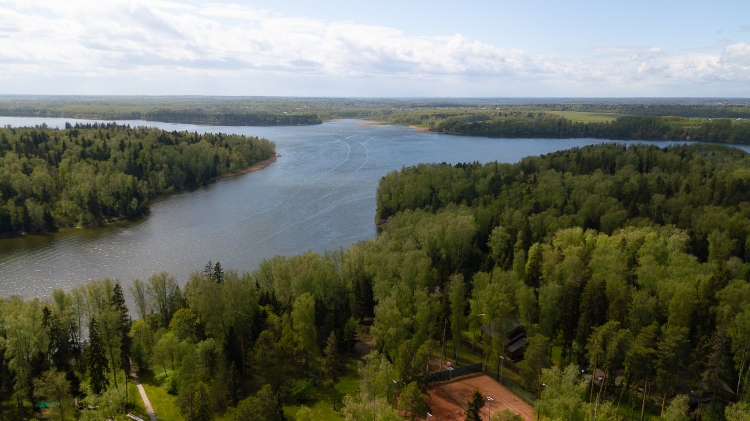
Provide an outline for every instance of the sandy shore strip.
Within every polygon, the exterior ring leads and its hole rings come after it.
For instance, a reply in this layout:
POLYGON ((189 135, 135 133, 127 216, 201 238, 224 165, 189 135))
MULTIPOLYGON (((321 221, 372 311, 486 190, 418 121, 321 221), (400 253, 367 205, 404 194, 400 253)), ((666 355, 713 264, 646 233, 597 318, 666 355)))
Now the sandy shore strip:
POLYGON ((422 127, 413 125, 410 125, 409 128, 410 128, 417 132, 422 133, 430 133, 431 131, 427 128, 422 127))
POLYGON ((233 173, 227 174, 217 177, 212 178, 211 181, 217 180, 221 178, 238 176, 252 172, 261 170, 267 167, 272 163, 276 161, 278 157, 282 157, 280 154, 276 154, 268 159, 257 162, 251 166, 241 171, 233 173))

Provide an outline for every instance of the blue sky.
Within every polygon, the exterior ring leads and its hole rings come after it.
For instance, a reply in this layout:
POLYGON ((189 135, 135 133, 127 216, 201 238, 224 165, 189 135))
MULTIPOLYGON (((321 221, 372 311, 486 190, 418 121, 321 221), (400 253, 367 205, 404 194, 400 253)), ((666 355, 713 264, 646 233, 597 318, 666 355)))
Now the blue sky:
POLYGON ((639 1, 398 1, 266 1, 209 2, 194 0, 172 1, 122 1, 0 0, 0 94, 211 95, 345 96, 429 96, 488 97, 530 96, 617 97, 656 96, 750 97, 750 1, 639 1))

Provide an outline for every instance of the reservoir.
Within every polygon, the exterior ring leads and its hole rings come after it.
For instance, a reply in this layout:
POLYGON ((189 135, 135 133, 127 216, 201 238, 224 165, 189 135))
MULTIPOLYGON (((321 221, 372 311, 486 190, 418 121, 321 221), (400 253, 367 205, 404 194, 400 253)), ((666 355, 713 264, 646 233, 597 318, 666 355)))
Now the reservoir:
MULTIPOLYGON (((515 162, 528 155, 538 155, 569 148, 607 142, 599 139, 497 139, 424 133, 402 126, 375 126, 359 120, 343 120, 313 126, 271 127, 206 126, 138 121, 117 121, 122 124, 155 126, 167 130, 230 133, 264 137, 276 143, 279 159, 263 170, 221 180, 198 189, 181 191, 152 201, 150 214, 143 218, 98 228, 74 229, 56 233, 0 239, 0 296, 20 295, 26 298, 48 296, 54 288, 68 289, 91 280, 107 277, 118 278, 128 285, 134 278, 144 280, 155 273, 167 271, 183 285, 191 271, 201 270, 208 261, 220 261, 225 270, 252 271, 264 259, 279 255, 294 255, 310 250, 317 252, 337 249, 375 236, 375 196, 378 182, 387 172, 424 162, 515 162)), ((64 127, 65 122, 94 122, 74 119, 0 117, 0 125, 32 126, 44 123, 51 127, 64 127)), ((650 142, 663 146, 674 142, 650 142)))

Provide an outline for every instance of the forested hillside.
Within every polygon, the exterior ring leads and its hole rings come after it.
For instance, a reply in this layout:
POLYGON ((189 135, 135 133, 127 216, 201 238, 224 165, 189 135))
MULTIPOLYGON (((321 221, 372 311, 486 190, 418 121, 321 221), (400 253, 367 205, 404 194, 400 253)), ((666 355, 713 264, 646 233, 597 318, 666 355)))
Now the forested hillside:
POLYGON ((639 419, 687 420, 691 419, 741 421, 750 413, 750 362, 750 156, 739 150, 718 146, 680 145, 664 148, 607 144, 563 151, 510 164, 425 164, 388 174, 380 183, 377 198, 378 217, 384 219, 379 237, 335 252, 266 259, 252 274, 239 274, 212 264, 189 278, 183 289, 166 272, 129 285, 136 322, 127 320, 117 280, 101 280, 68 292, 56 291, 50 299, 0 299, 0 409, 16 420, 25 403, 48 398, 38 379, 56 376, 68 394, 99 405, 99 410, 82 412, 86 419, 113 415, 131 408, 123 396, 124 363, 130 355, 140 371, 173 395, 184 419, 265 420, 299 419, 398 420, 401 416, 426 418, 425 393, 429 384, 426 369, 431 359, 451 358, 477 347, 486 371, 495 374, 505 353, 503 333, 514 320, 524 324, 530 342, 515 378, 545 418, 572 421, 639 419), (359 362, 359 379, 353 380, 343 364, 351 365, 351 345, 367 331, 376 339, 375 350, 359 362), (318 414, 315 403, 332 394, 341 411, 318 414), (342 400, 332 386, 346 381, 348 393, 342 400), (450 345, 441 348, 444 329, 450 345), (604 373, 600 380, 592 380, 591 373, 604 373))
POLYGON ((264 139, 233 135, 163 131, 158 129, 102 123, 70 126, 63 130, 50 129, 45 126, 33 128, 0 128, 0 234, 45 231, 68 227, 94 225, 109 221, 141 215, 147 212, 149 198, 173 189, 206 184, 211 178, 243 170, 254 163, 272 157, 275 152, 274 144, 264 139))

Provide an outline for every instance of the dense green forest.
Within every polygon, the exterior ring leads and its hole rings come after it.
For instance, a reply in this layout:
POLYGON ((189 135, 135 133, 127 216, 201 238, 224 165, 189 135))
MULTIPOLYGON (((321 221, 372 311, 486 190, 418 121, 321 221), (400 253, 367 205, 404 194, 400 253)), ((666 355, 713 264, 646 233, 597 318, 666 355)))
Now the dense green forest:
POLYGON ((496 137, 594 138, 611 139, 660 140, 688 140, 712 142, 750 143, 750 121, 725 119, 687 119, 675 117, 624 116, 609 122, 575 122, 562 117, 532 118, 495 118, 477 121, 476 116, 447 118, 430 122, 430 130, 441 133, 496 137))
MULTIPOLYGON (((454 358, 476 347, 487 372, 497 374, 506 336, 500 334, 515 320, 525 325, 530 342, 513 378, 544 419, 574 421, 638 419, 745 421, 750 413, 750 194, 750 156, 739 150, 715 145, 631 146, 604 144, 527 158, 516 164, 425 164, 390 173, 381 180, 377 196, 377 216, 384 221, 378 237, 335 252, 271 258, 251 273, 240 274, 209 262, 203 272, 192 274, 183 287, 165 272, 123 287, 121 281, 104 279, 42 299, 0 299, 0 414, 11 421, 38 416, 88 419, 123 418, 122 413, 138 409, 136 399, 126 397, 125 364, 130 358, 143 377, 151 380, 160 403, 172 394, 175 420, 269 420, 298 419, 392 420, 426 418, 427 367, 432 358, 454 358), (375 338, 375 349, 357 363, 359 378, 353 377, 352 344, 375 338), (315 405, 325 395, 338 409, 321 415, 315 405), (98 409, 80 411, 68 406, 74 396, 98 409), (43 400, 66 404, 34 412, 30 406, 43 400), (130 291, 132 323, 122 290, 130 291), (593 381, 591 373, 605 372, 602 380, 593 381)), ((515 419, 501 411, 492 420, 515 419)))
POLYGON ((205 133, 171 132, 145 127, 133 128, 112 123, 71 125, 61 131, 41 126, 33 128, 0 128, 0 234, 45 231, 68 227, 95 225, 114 220, 142 215, 148 211, 149 198, 174 189, 205 184, 214 177, 243 170, 254 163, 272 157, 275 153, 275 145, 267 140, 243 136, 205 133))

